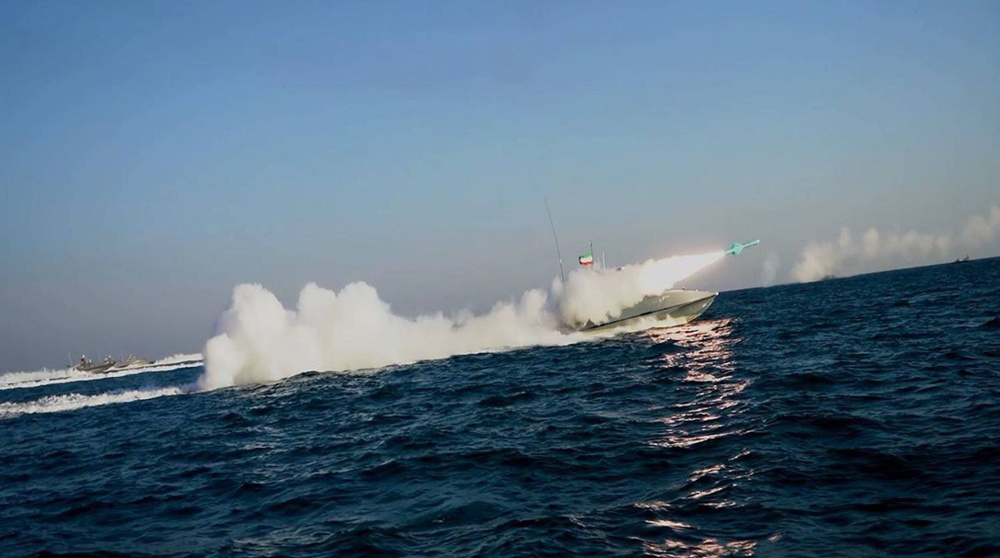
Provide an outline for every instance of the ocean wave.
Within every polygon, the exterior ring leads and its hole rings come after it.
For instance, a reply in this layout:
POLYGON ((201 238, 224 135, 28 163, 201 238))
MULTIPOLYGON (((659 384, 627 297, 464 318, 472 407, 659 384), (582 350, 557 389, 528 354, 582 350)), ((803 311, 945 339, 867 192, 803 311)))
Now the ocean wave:
POLYGON ((89 395, 73 393, 61 395, 47 396, 33 401, 0 403, 0 418, 11 418, 27 414, 51 413, 69 411, 89 407, 120 403, 125 403, 181 394, 191 391, 177 386, 164 388, 120 391, 89 395))
POLYGON ((72 368, 55 369, 51 370, 47 369, 25 372, 13 372, 0 374, 0 390, 32 388, 46 385, 109 379, 150 372, 162 372, 202 365, 202 356, 198 354, 178 354, 141 366, 125 368, 120 370, 101 373, 87 372, 72 368))

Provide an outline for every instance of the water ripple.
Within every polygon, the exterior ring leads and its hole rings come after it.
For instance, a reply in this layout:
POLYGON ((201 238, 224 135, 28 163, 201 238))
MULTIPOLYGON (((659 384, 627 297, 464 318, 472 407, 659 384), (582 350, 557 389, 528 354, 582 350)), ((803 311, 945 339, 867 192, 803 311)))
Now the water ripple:
POLYGON ((1000 259, 819 282, 721 294, 702 321, 683 327, 634 333, 572 345, 463 356, 358 374, 310 373, 269 385, 191 394, 180 388, 196 380, 201 368, 2 390, 0 413, 0 555, 9 556, 671 556, 987 556, 1000 554, 1000 475, 999 337, 1000 259))

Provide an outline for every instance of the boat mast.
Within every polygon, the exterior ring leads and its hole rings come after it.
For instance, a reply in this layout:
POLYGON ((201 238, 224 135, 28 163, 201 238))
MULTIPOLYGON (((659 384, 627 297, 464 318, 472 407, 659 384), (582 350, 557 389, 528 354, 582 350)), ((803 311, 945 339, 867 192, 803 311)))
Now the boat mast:
POLYGON ((547 200, 547 198, 544 198, 545 205, 549 220, 551 229, 556 247, 560 271, 560 276, 564 285, 566 283, 562 259, 555 228, 547 200))

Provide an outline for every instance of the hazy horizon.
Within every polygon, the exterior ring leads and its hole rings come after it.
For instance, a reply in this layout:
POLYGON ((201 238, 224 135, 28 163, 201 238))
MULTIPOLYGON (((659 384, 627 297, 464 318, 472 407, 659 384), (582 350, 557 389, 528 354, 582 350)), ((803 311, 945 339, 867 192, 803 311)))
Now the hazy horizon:
POLYGON ((364 280, 400 315, 482 311, 531 289, 548 289, 558 270, 543 199, 549 200, 567 270, 592 241, 611 266, 716 249, 758 237, 762 246, 716 264, 684 283, 687 287, 725 290, 1000 254, 1000 6, 992 2, 830 5, 694 3, 515 3, 440 7, 395 2, 331 6, 320 1, 287 5, 222 1, 209 3, 4 4, 0 8, 1 191, 0 372, 56 367, 83 354, 156 357, 201 351, 238 284, 259 283, 290 308, 308 282, 335 291, 364 280))

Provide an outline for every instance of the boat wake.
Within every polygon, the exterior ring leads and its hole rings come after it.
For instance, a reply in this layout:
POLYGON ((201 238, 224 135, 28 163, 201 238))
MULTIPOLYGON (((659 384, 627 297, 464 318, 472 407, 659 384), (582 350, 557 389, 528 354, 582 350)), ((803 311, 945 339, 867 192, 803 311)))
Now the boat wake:
POLYGON ((0 374, 0 390, 21 389, 38 387, 47 385, 109 379, 144 373, 169 371, 201 365, 203 360, 200 354, 171 356, 149 364, 101 373, 86 372, 73 368, 50 370, 45 369, 37 371, 25 372, 15 372, 0 374))
POLYGON ((85 395, 74 393, 59 395, 47 396, 33 401, 23 402, 10 402, 0 403, 0 419, 12 418, 27 414, 52 413, 75 410, 83 408, 112 404, 133 402, 167 396, 179 395, 193 391, 193 388, 175 387, 138 390, 133 390, 110 392, 93 395, 85 395))

